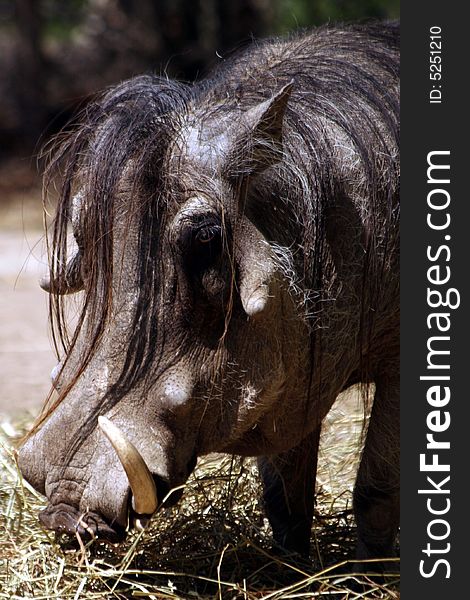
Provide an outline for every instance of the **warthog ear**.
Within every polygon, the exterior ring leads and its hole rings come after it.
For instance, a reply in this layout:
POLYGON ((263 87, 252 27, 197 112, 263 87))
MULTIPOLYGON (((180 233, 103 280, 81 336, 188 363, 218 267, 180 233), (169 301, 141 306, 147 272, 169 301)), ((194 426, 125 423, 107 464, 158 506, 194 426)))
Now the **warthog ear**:
POLYGON ((243 225, 239 243, 236 245, 237 261, 240 275, 239 282, 239 292, 242 305, 247 315, 252 317, 264 311, 268 303, 269 298, 273 291, 273 281, 275 274, 275 267, 270 246, 263 236, 248 220, 243 225))
POLYGON ((269 99, 251 108, 243 114, 241 123, 237 125, 237 134, 234 141, 232 150, 229 154, 229 166, 230 175, 235 176, 255 174, 263 171, 268 167, 282 159, 283 120, 286 108, 293 86, 293 79, 269 99))
POLYGON ((42 278, 39 282, 40 287, 48 293, 57 293, 62 295, 75 293, 82 290, 84 286, 81 270, 81 255, 77 252, 67 263, 64 269, 56 275, 52 281, 49 275, 42 278))

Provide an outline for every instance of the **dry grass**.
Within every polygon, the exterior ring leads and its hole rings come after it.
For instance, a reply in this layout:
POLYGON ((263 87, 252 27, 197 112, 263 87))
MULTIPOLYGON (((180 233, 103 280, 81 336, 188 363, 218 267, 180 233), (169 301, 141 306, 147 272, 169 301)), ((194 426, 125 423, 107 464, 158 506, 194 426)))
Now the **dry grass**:
POLYGON ((317 516, 312 536, 311 561, 303 563, 288 556, 279 557, 272 553, 270 528, 262 512, 256 467, 253 461, 212 456, 200 461, 196 472, 187 485, 183 498, 177 507, 161 511, 144 533, 131 534, 125 543, 114 547, 96 542, 87 545, 66 543, 40 527, 36 514, 44 507, 44 499, 22 481, 15 464, 12 446, 27 424, 0 423, 0 458, 1 468, 0 491, 0 598, 71 599, 88 598, 226 598, 257 599, 332 598, 336 599, 383 598, 399 599, 396 576, 381 586, 365 577, 346 577, 340 572, 354 552, 354 527, 350 507, 353 476, 356 466, 352 458, 357 452, 357 435, 360 428, 360 416, 351 417, 349 407, 345 415, 337 411, 334 428, 329 424, 323 437, 318 489, 317 516))

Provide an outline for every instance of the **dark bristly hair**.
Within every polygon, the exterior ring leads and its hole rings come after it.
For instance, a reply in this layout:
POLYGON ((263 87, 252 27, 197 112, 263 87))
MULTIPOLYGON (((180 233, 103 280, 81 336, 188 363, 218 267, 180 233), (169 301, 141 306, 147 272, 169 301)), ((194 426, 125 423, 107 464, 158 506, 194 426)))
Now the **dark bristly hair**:
MULTIPOLYGON (((82 269, 87 273, 81 312, 73 334, 68 337, 62 294, 51 292, 50 309, 57 352, 69 354, 80 334, 86 332, 87 345, 76 373, 55 402, 48 402, 36 426, 40 425, 67 395, 93 356, 103 334, 109 314, 113 274, 113 220, 114 200, 124 173, 131 186, 129 218, 140 215, 138 301, 122 370, 98 411, 105 412, 145 377, 161 351, 154 343, 161 316, 158 287, 166 272, 160 236, 175 185, 174 176, 169 170, 167 152, 191 117, 202 120, 210 114, 247 109, 277 93, 281 87, 293 79, 294 87, 285 113, 283 137, 283 160, 250 183, 245 210, 273 247, 288 249, 296 287, 305 291, 305 313, 311 321, 312 362, 321 369, 321 358, 312 354, 321 331, 321 309, 331 287, 332 268, 326 240, 336 236, 340 254, 343 250, 338 234, 328 229, 328 216, 341 202, 346 206, 359 196, 368 200, 351 210, 351 219, 360 218, 368 235, 362 242, 366 254, 357 258, 363 263, 360 332, 363 348, 368 346, 374 327, 374 308, 384 290, 382 275, 397 248, 399 103, 397 90, 399 35, 398 24, 371 23, 334 28, 324 27, 288 38, 256 42, 220 65, 211 77, 193 85, 176 83, 157 76, 145 75, 122 83, 96 99, 83 112, 76 126, 56 145, 46 177, 48 184, 59 179, 58 202, 50 249, 51 281, 58 277, 67 262, 67 239, 75 195, 80 192, 87 208, 77 241, 82 257, 82 269), (354 149, 351 161, 360 161, 347 172, 340 172, 337 157, 342 144, 354 149)), ((96 420, 93 412, 80 435, 84 439, 96 420)), ((357 381, 368 381, 368 365, 363 364, 357 381)))
MULTIPOLYGON (((150 341, 154 339, 158 321, 158 313, 155 292, 164 266, 158 259, 158 235, 161 217, 158 208, 166 192, 163 174, 163 163, 168 144, 178 134, 179 116, 185 114, 190 96, 190 87, 160 77, 144 75, 122 83, 100 96, 85 109, 70 132, 63 136, 51 153, 51 159, 45 176, 46 190, 59 181, 57 207, 52 229, 52 241, 49 249, 51 282, 60 278, 69 259, 69 235, 75 197, 78 193, 86 206, 78 231, 74 231, 80 255, 81 269, 85 272, 83 298, 77 322, 70 337, 67 326, 67 299, 58 288, 51 293, 49 307, 54 345, 58 356, 68 356, 77 342, 79 334, 86 330, 86 344, 80 364, 73 377, 52 403, 51 397, 36 425, 40 426, 69 393, 93 356, 105 329, 111 304, 113 273, 113 238, 114 200, 124 173, 133 164, 130 174, 129 218, 138 210, 141 221, 139 236, 139 296, 126 358, 120 377, 104 398, 101 409, 111 406, 135 384, 152 360, 157 349, 150 341), (141 206, 133 205, 140 199, 141 206)), ((89 424, 98 416, 90 414, 89 424)), ((85 424, 83 435, 89 429, 85 424)))

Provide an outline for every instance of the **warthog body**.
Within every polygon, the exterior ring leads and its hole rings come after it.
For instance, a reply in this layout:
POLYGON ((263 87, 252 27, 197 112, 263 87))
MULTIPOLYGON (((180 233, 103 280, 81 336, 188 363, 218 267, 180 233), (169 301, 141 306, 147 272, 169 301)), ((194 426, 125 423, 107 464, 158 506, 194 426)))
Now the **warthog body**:
POLYGON ((212 77, 190 86, 151 76, 138 77, 113 88, 86 108, 82 120, 57 150, 53 165, 59 166, 62 182, 51 248, 51 275, 42 285, 50 291, 57 343, 62 340, 65 355, 53 377, 60 398, 49 406, 20 451, 19 464, 27 480, 50 499, 40 519, 48 528, 85 534, 87 528, 108 539, 121 539, 128 521, 153 511, 171 489, 184 483, 199 456, 215 451, 258 456, 267 512, 277 542, 286 548, 308 553, 320 425, 338 394, 352 384, 375 382, 375 399, 354 495, 360 557, 391 556, 398 526, 398 384, 399 380, 398 207, 398 26, 372 24, 342 28, 324 28, 291 38, 257 43, 225 61, 212 77), (137 449, 152 475, 127 475, 104 432, 106 416, 137 449), (81 290, 82 308, 73 336, 66 338, 63 312, 64 294, 81 290), (71 224, 76 242, 74 255, 68 250, 67 232, 71 224), (151 495, 154 481, 158 500, 151 495))

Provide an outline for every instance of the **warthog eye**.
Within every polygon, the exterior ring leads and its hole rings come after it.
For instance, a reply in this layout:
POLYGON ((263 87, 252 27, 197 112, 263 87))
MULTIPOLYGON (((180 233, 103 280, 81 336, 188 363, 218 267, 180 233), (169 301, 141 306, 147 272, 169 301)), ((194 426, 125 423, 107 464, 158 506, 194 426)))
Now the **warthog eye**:
POLYGON ((196 241, 202 244, 207 244, 213 241, 216 236, 220 234, 220 228, 212 226, 213 227, 204 227, 199 229, 196 233, 195 237, 196 241))
POLYGON ((192 259, 200 269, 205 269, 214 264, 216 260, 220 257, 222 250, 222 230, 219 224, 204 224, 195 230, 192 237, 191 251, 192 259))
POLYGON ((196 242, 204 245, 212 243, 221 237, 221 230, 220 226, 216 225, 210 225, 201 227, 197 230, 194 237, 196 242))
POLYGON ((222 226, 218 220, 205 218, 189 224, 184 229, 182 233, 182 246, 187 264, 189 268, 192 272, 203 271, 214 265, 222 254, 223 238, 222 226))

